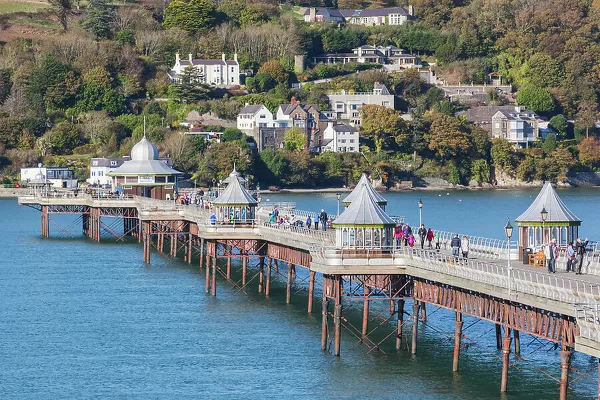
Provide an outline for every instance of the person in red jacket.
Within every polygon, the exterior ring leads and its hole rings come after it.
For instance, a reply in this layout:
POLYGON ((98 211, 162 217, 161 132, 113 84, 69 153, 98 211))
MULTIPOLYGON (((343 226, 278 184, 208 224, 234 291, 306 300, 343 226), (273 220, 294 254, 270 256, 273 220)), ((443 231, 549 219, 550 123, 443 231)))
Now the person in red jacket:
POLYGON ((431 248, 432 248, 432 241, 434 237, 434 234, 431 228, 428 228, 427 235, 426 234, 426 239, 428 242, 428 247, 431 248))

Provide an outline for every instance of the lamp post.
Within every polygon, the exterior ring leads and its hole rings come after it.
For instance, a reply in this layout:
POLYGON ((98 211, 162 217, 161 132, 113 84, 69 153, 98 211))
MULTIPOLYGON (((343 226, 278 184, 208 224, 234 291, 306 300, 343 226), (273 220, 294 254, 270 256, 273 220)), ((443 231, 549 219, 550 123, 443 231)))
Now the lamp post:
POLYGON ((545 242, 544 235, 545 237, 545 222, 547 218, 548 214, 548 213, 545 208, 546 207, 543 207, 540 213, 542 221, 542 244, 546 243, 545 242))
POLYGON ((419 228, 422 224, 422 213, 423 203, 421 199, 420 198, 418 202, 419 212, 419 228))
POLYGON ((341 193, 337 192, 336 194, 337 204, 337 215, 339 218, 340 210, 340 203, 341 193))
POLYGON ((512 287, 511 280, 512 270, 510 254, 510 240, 513 232, 513 228, 511 224, 510 223, 510 219, 507 219, 507 223, 504 229, 505 229, 505 233, 507 238, 507 268, 508 274, 507 272, 508 280, 508 291, 509 297, 512 293, 512 287))

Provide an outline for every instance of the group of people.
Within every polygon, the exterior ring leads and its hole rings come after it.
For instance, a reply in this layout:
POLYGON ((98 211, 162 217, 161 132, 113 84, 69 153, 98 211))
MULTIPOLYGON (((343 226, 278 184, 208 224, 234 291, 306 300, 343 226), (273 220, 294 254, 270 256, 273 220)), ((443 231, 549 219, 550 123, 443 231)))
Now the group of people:
MULTIPOLYGON (((399 224, 394 229, 394 237, 397 248, 403 244, 412 247, 416 244, 416 239, 409 224, 399 224)), ((439 233, 435 233, 431 228, 426 229, 423 223, 417 231, 417 235, 420 241, 421 249, 425 249, 425 243, 427 240, 428 248, 432 248, 432 242, 435 242, 435 248, 439 250, 440 249, 439 242, 439 233)))
POLYGON ((204 191, 201 188, 199 192, 183 193, 182 194, 176 193, 174 195, 174 200, 177 204, 186 205, 196 205, 201 208, 206 209, 210 208, 210 203, 205 197, 204 191))
POLYGON ((298 219, 292 212, 291 216, 286 215, 284 216, 280 216, 278 207, 274 207, 273 211, 269 213, 269 223, 274 224, 293 225, 301 227, 305 225, 307 229, 311 229, 314 225, 314 229, 317 230, 321 227, 321 230, 326 231, 329 222, 329 218, 327 214, 323 208, 320 214, 314 216, 314 218, 309 215, 304 222, 300 219, 298 219))
POLYGON ((470 248, 470 245, 468 237, 466 235, 461 239, 458 234, 455 234, 450 243, 451 248, 453 257, 458 258, 462 252, 462 257, 466 259, 468 256, 470 248))
MULTIPOLYGON (((584 256, 588 242, 587 237, 584 242, 578 237, 574 246, 573 242, 569 242, 565 252, 566 262, 566 271, 569 272, 573 271, 578 275, 582 274, 581 270, 582 270, 584 256)), ((552 239, 548 245, 544 246, 544 254, 546 261, 547 268, 549 273, 556 273, 556 263, 559 258, 559 250, 555 239, 552 239)))

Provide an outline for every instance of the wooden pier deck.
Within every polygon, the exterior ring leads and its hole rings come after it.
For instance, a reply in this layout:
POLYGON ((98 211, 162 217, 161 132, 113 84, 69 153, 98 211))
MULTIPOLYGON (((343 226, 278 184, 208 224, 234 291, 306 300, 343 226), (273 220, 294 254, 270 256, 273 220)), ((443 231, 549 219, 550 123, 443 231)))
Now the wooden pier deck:
POLYGON ((152 249, 165 252, 165 237, 170 256, 182 255, 189 264, 195 259, 206 272, 206 292, 217 295, 217 274, 231 280, 231 259, 240 259, 242 266, 242 281, 231 283, 244 290, 252 282, 257 284, 259 292, 269 295, 272 273, 279 268, 279 262, 285 263, 287 270, 286 300, 290 302, 296 268, 306 268, 308 272, 308 312, 312 312, 316 285, 321 288, 322 337, 321 348, 326 350, 329 338, 333 336, 333 353, 339 356, 344 299, 364 301, 362 326, 352 328, 361 335, 363 344, 373 350, 380 346, 369 339, 369 308, 372 301, 385 301, 390 303, 390 316, 396 319, 393 335, 397 349, 401 348, 406 322, 411 321, 410 348, 413 355, 417 350, 417 328, 419 319, 426 320, 426 304, 455 311, 456 317, 453 370, 458 370, 462 333, 462 315, 468 315, 496 324, 497 343, 503 350, 503 362, 501 391, 507 391, 510 352, 520 353, 519 331, 559 344, 561 353, 561 374, 559 398, 566 399, 571 355, 573 350, 600 358, 600 257, 590 254, 585 275, 568 274, 561 269, 555 274, 514 261, 502 260, 498 253, 506 249, 472 249, 473 259, 455 259, 445 248, 439 251, 401 246, 383 250, 350 250, 336 247, 334 230, 323 231, 292 226, 267 224, 259 218, 242 224, 210 224, 210 210, 140 197, 118 198, 93 198, 89 195, 19 196, 19 203, 41 211, 42 235, 49 237, 51 214, 75 214, 81 216, 83 233, 98 242, 107 233, 113 237, 134 236, 144 244, 143 261, 150 263, 152 249), (123 229, 112 229, 101 222, 106 218, 123 219, 123 229), (406 312, 404 308, 406 300, 413 300, 412 313, 406 312), (259 270, 253 278, 250 272, 252 268, 259 270), (217 259, 225 260, 225 266, 219 265, 217 259))

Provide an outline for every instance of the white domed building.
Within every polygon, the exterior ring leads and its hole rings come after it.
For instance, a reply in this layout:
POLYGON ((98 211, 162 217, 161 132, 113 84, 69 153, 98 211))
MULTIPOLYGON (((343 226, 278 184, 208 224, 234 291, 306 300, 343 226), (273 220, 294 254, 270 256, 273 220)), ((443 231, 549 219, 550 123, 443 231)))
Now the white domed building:
POLYGON ((128 194, 164 200, 168 197, 172 197, 177 188, 177 176, 183 173, 172 168, 163 160, 158 159, 158 148, 144 137, 131 149, 131 160, 126 161, 119 167, 107 174, 112 177, 112 182, 113 190, 124 194, 128 194))

